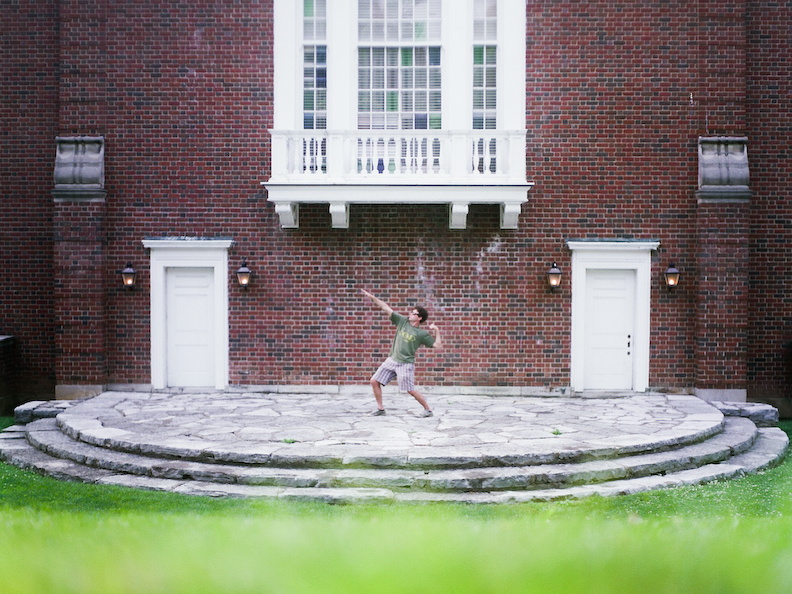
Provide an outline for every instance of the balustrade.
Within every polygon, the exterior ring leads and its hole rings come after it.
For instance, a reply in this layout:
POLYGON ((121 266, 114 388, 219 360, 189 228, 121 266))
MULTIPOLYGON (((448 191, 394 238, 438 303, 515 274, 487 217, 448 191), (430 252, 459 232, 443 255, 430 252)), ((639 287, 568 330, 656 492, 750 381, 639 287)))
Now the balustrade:
POLYGON ((527 201, 526 193, 534 184, 525 181, 525 131, 468 130, 464 131, 429 130, 356 130, 352 131, 310 130, 289 131, 275 130, 272 134, 272 166, 270 179, 263 183, 281 221, 281 227, 299 227, 299 203, 327 203, 334 228, 349 227, 349 204, 449 204, 449 227, 457 229, 465 229, 469 204, 499 204, 501 208, 501 228, 516 228, 522 203, 527 201))
POLYGON ((524 153, 524 132, 476 131, 461 132, 412 130, 406 131, 361 131, 339 132, 320 130, 274 131, 272 180, 312 183, 320 178, 324 181, 342 178, 347 183, 370 183, 375 180, 399 184, 399 178, 411 178, 410 182, 421 181, 425 183, 448 183, 455 179, 459 183, 487 183, 484 178, 498 178, 504 182, 515 178, 525 180, 521 157, 524 153), (517 170, 512 170, 510 165, 513 161, 521 165, 517 170))

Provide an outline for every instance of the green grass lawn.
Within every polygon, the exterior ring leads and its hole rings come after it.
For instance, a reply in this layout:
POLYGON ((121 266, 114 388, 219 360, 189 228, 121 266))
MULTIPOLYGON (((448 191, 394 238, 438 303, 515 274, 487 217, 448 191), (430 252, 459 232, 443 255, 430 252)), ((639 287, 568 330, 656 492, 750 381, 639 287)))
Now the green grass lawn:
MULTIPOLYGON (((60 482, 0 464, 0 591, 7 593, 175 593, 254 592, 258 593, 523 592, 608 592, 673 593, 792 592, 792 462, 788 461, 776 469, 737 480, 615 498, 596 497, 578 501, 508 505, 405 504, 340 506, 261 500, 216 499, 60 482)), ((782 426, 792 432, 792 422, 782 426)))

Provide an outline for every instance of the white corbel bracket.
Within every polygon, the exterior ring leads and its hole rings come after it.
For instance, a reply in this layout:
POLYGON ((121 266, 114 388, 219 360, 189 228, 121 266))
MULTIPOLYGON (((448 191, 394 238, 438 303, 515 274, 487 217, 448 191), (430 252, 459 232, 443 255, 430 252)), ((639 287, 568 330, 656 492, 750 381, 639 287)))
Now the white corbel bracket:
MULTIPOLYGON (((521 204, 517 203, 502 203, 500 211, 500 229, 518 229, 518 224, 519 216, 521 212, 521 204)), ((469 213, 469 203, 454 203, 449 205, 449 229, 466 229, 466 220, 469 213)))
MULTIPOLYGON (((280 228, 299 228, 299 203, 293 202, 277 202, 274 208, 280 220, 280 228)), ((465 230, 467 226, 467 217, 469 213, 469 203, 451 203, 449 207, 449 229, 465 230)), ((500 229, 517 229, 519 217, 521 210, 521 203, 502 203, 500 214, 500 229)), ((328 205, 333 228, 342 229, 349 229, 349 203, 335 202, 328 205)))
POLYGON ((330 203, 329 210, 331 217, 333 228, 345 229, 349 229, 349 203, 335 202, 334 203, 330 203))
POLYGON ((466 221, 469 210, 469 204, 465 203, 453 203, 449 205, 449 229, 466 229, 466 221))
POLYGON ((289 202, 279 202, 275 204, 275 210, 280 219, 280 224, 282 228, 299 228, 299 203, 289 202))
POLYGON ((449 229, 466 230, 471 204, 492 205, 500 209, 500 229, 517 229, 523 203, 527 202, 526 194, 532 187, 534 183, 525 183, 505 185, 441 185, 325 184, 267 183, 268 201, 273 202, 282 229, 299 228, 299 204, 327 204, 333 229, 346 229, 350 228, 350 209, 354 205, 390 205, 399 204, 422 205, 447 205, 449 229))
POLYGON ((501 229, 518 229, 518 224, 519 216, 521 213, 521 203, 501 203, 501 216, 500 225, 501 229))

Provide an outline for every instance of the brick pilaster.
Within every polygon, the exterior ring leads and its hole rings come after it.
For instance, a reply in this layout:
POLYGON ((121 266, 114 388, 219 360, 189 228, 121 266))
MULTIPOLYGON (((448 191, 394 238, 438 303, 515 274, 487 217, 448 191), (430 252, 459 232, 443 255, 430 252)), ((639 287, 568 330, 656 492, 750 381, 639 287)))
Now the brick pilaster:
POLYGON ((699 203, 697 216, 698 230, 697 304, 695 354, 696 366, 695 387, 698 394, 711 399, 744 400, 747 386, 747 349, 749 274, 749 202, 731 203, 712 201, 699 203))
POLYGON ((107 379, 106 326, 104 275, 106 240, 106 208, 104 182, 104 138, 106 122, 106 15, 108 8, 106 0, 59 0, 60 30, 59 129, 58 152, 56 157, 53 220, 53 264, 54 272, 56 397, 67 398, 91 395, 101 390, 107 379))
POLYGON ((56 334, 56 396, 64 398, 86 396, 97 392, 106 382, 107 367, 106 358, 106 336, 105 299, 103 287, 103 274, 105 262, 105 202, 103 198, 83 199, 55 199, 53 219, 54 237, 54 283, 56 334))

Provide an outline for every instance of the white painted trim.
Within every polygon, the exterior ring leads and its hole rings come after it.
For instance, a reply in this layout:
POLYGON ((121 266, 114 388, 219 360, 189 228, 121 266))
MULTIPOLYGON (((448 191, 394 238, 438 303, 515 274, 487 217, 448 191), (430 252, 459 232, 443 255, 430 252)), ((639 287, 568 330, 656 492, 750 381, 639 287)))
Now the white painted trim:
MULTIPOLYGON (((443 111, 444 129, 467 129, 470 125, 470 112, 472 108, 472 96, 469 92, 460 96, 458 89, 472 89, 473 0, 442 0, 441 43, 443 47, 443 84, 444 106, 443 111)), ((357 2, 353 0, 334 0, 327 14, 328 103, 333 106, 328 113, 328 129, 356 129, 357 17, 357 2)), ((274 125, 275 129, 301 129, 302 83, 302 3, 294 0, 274 0, 274 7, 274 125)), ((509 81, 508 87, 521 89, 525 87, 526 12, 525 5, 514 0, 498 0, 498 40, 494 42, 498 47, 498 81, 509 81)), ((497 97, 499 129, 525 128, 524 94, 507 92, 505 83, 497 97)))
POLYGON ((512 89, 526 89, 526 32, 527 26, 526 3, 521 1, 499 0, 498 7, 497 79, 498 83, 497 96, 497 117, 499 129, 524 129, 526 125, 525 98, 523 92, 513 92, 512 89))
MULTIPOLYGON (((357 19, 357 0, 332 0, 328 5, 327 18, 327 93, 328 117, 327 126, 329 130, 342 130, 355 129, 357 125, 357 46, 358 42, 357 19)), ((303 80, 302 71, 302 2, 287 1, 299 6, 297 28, 298 34, 286 33, 297 40, 299 61, 296 69, 291 71, 296 79, 296 94, 294 103, 297 110, 295 121, 301 129, 303 80)))
POLYGON ((283 128, 292 129, 298 119, 298 110, 303 106, 300 99, 302 78, 296 76, 295 72, 302 72, 302 36, 297 36, 296 32, 301 31, 302 13, 302 2, 295 2, 291 0, 275 0, 273 7, 273 44, 274 68, 273 72, 274 96, 274 125, 276 129, 283 128))
POLYGON ((576 392, 584 391, 585 351, 584 347, 585 327, 585 304, 587 271, 593 269, 607 269, 636 270, 635 319, 635 334, 633 342, 633 392, 644 392, 648 389, 649 373, 651 266, 651 252, 659 247, 660 241, 568 241, 567 245, 572 252, 572 303, 571 336, 571 389, 576 392))
POLYGON ((166 269, 184 267, 205 267, 214 269, 215 338, 215 389, 226 389, 229 381, 229 344, 228 297, 228 251, 234 241, 228 239, 217 239, 167 238, 142 240, 143 246, 150 251, 151 317, 151 384, 153 389, 166 389, 167 384, 166 355, 167 351, 166 320, 166 269))
POLYGON ((388 185, 364 185, 360 184, 343 186, 315 184, 309 185, 267 183, 268 201, 274 203, 282 228, 297 228, 299 224, 299 203, 327 203, 334 228, 349 228, 349 205, 354 204, 450 204, 449 225, 450 229, 465 229, 469 204, 498 204, 501 208, 501 229, 517 229, 522 205, 527 202, 527 194, 534 184, 529 183, 493 186, 412 185, 408 186, 388 185))
POLYGON ((591 241, 577 240, 568 240, 567 244, 570 250, 574 252, 578 250, 593 251, 628 252, 644 251, 650 252, 659 248, 660 241, 601 241, 595 240, 591 241))
POLYGON ((328 115, 327 130, 302 131, 303 56, 302 3, 295 0, 274 0, 274 107, 270 180, 263 183, 283 228, 299 228, 299 203, 328 202, 333 228, 348 228, 350 204, 417 203, 450 205, 449 228, 465 230, 469 203, 494 203, 501 206, 501 229, 517 229, 521 207, 533 183, 525 183, 525 94, 509 92, 506 87, 524 89, 526 80, 525 59, 527 14, 525 4, 512 0, 498 0, 497 40, 491 42, 498 47, 497 77, 500 82, 497 99, 497 130, 487 131, 487 138, 498 138, 498 172, 483 174, 473 169, 471 147, 482 131, 472 131, 472 70, 474 0, 441 0, 441 33, 442 63, 443 129, 438 131, 420 131, 424 137, 430 132, 443 142, 443 171, 405 175, 358 173, 355 152, 359 137, 376 136, 380 131, 357 133, 357 0, 334 0, 327 14, 327 71, 328 115), (317 170, 304 171, 303 166, 303 142, 310 134, 326 144, 326 162, 317 170), (469 188, 474 188, 479 197, 471 199, 469 188))

